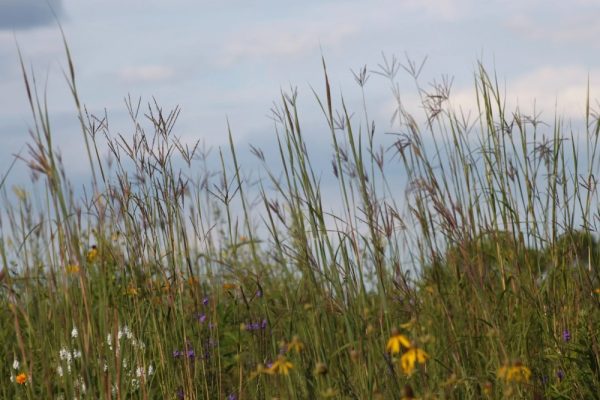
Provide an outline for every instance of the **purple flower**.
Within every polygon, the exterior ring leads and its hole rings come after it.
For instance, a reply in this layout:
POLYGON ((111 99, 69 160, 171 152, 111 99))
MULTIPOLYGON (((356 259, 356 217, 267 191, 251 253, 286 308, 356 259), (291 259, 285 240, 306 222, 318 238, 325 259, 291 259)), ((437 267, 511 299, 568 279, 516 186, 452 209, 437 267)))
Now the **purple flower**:
POLYGON ((255 294, 257 298, 261 298, 263 297, 263 293, 262 290, 258 289, 256 292, 256 294, 255 294))
POLYGON ((193 349, 190 349, 186 351, 186 354, 189 359, 194 359, 195 357, 195 353, 193 349))
POLYGON ((227 396, 227 400, 237 400, 237 396, 233 393, 232 393, 227 396))
POLYGON ((178 358, 182 356, 182 352, 178 350, 174 350, 172 354, 174 358, 178 358))
POLYGON ((195 313, 195 317, 198 321, 200 323, 204 323, 206 321, 207 317, 205 313, 195 313))
POLYGON ((206 306, 209 304, 209 299, 208 297, 204 297, 202 301, 203 305, 206 306))
POLYGON ((267 321, 268 320, 264 319, 260 322, 250 322, 246 324, 245 325, 245 330, 248 331, 264 330, 267 326, 267 321))
POLYGON ((564 329, 562 335, 563 341, 568 342, 571 340, 571 334, 569 330, 568 329, 564 329))
POLYGON ((564 371, 559 369, 556 373, 557 379, 558 377, 559 381, 561 381, 565 378, 565 374, 564 371))

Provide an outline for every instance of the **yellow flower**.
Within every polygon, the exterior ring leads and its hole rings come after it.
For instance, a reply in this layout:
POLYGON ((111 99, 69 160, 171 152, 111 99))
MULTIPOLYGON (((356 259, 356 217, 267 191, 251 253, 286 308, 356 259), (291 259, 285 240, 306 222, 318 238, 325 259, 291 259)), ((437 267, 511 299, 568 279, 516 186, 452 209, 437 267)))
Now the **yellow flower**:
POLYGON ((77 264, 71 264, 66 266, 66 272, 70 274, 76 274, 80 272, 80 266, 77 264))
POLYGON ((504 366, 498 369, 497 376, 507 382, 525 383, 529 382, 531 375, 531 370, 519 362, 517 362, 513 365, 504 366))
POLYGON ((132 285, 130 285, 126 290, 126 294, 131 297, 135 297, 139 295, 139 289, 136 287, 132 285))
POLYGON ((401 334, 395 329, 392 331, 392 335, 389 339, 386 346, 387 351, 392 354, 397 354, 401 352, 401 347, 410 348, 411 344, 410 340, 405 336, 401 334))
POLYGON ((269 369, 268 369, 270 373, 275 374, 279 374, 286 375, 290 372, 288 371, 293 368, 293 364, 287 360, 284 356, 280 355, 279 355, 276 361, 271 365, 269 369))
POLYGON ((321 395, 325 398, 333 398, 338 396, 339 392, 333 388, 331 387, 329 387, 329 388, 322 392, 321 391, 321 395))
POLYGON ((96 245, 92 245, 89 251, 88 251, 86 259, 87 259, 87 262, 91 263, 95 261, 97 258, 98 254, 98 250, 96 245))
POLYGON ((401 367, 404 373, 409 376, 413 373, 416 363, 424 364, 429 356, 422 350, 418 348, 414 347, 406 351, 401 357, 401 367))
POLYGON ((257 377, 261 374, 266 374, 271 375, 274 373, 272 372, 261 363, 259 363, 256 368, 256 370, 251 373, 249 379, 251 379, 251 380, 257 377))
POLYGON ((304 347, 304 345, 297 336, 293 336, 292 340, 287 346, 287 352, 294 350, 298 353, 300 353, 304 347))
POLYGON ((24 385, 27 381, 27 374, 23 372, 23 373, 18 374, 16 377, 16 382, 19 384, 24 385))
POLYGON ((415 324, 416 320, 417 319, 413 318, 412 319, 405 323, 400 325, 401 328, 404 329, 408 330, 409 329, 415 324))

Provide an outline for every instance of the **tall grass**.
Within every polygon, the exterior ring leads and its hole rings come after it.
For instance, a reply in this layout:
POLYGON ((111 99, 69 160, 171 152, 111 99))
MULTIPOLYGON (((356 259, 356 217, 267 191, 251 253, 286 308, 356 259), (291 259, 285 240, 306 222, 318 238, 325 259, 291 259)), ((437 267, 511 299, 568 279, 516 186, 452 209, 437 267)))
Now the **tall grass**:
POLYGON ((219 168, 210 171, 208 150, 178 139, 175 125, 180 109, 164 110, 155 102, 145 106, 129 97, 126 103, 133 129, 129 135, 111 134, 106 116, 90 115, 79 98, 72 58, 65 43, 68 65, 66 77, 73 96, 92 175, 83 195, 72 187, 55 146, 46 97, 22 62, 23 77, 33 119, 28 156, 23 157, 31 172, 36 195, 16 186, 10 196, 6 187, 0 242, 2 268, 0 397, 5 398, 150 398, 221 399, 576 398, 600 398, 600 247, 596 233, 600 216, 598 189, 600 121, 588 101, 583 132, 568 132, 558 115, 551 124, 506 108, 497 80, 480 65, 474 76, 478 108, 470 119, 452 104, 450 79, 423 87, 420 82, 421 63, 385 58, 374 72, 363 68, 354 74, 363 99, 357 124, 342 97, 334 97, 324 61, 324 88, 312 92, 322 111, 332 150, 331 171, 321 171, 308 148, 295 92, 283 93, 272 110, 278 153, 268 154, 256 146, 250 149, 262 165, 260 182, 248 181, 230 131, 229 146, 218 151, 219 168), (384 148, 369 114, 366 91, 370 77, 388 79, 395 103, 393 145, 384 148), (409 114, 397 86, 400 72, 413 78, 424 115, 409 114), (339 187, 335 206, 324 201, 322 175, 333 174, 339 187))

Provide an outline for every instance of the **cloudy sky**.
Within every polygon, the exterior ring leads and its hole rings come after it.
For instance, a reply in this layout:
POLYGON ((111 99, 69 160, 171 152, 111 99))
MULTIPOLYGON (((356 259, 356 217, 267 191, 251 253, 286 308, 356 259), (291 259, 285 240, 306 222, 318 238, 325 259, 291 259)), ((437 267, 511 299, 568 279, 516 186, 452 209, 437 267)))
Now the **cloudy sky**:
MULTIPOLYGON (((76 174, 86 172, 74 106, 62 74, 66 62, 59 31, 50 4, 65 31, 74 59, 81 98, 91 112, 102 113, 106 108, 114 132, 128 132, 124 97, 128 95, 148 101, 154 97, 166 108, 181 105, 182 111, 176 133, 188 141, 200 139, 211 147, 226 143, 226 117, 230 121, 236 142, 246 150, 248 143, 270 145, 275 131, 267 114, 282 88, 298 87, 308 140, 317 144, 323 136, 323 121, 310 89, 322 90, 321 54, 325 57, 335 93, 344 95, 350 105, 359 104, 360 92, 351 73, 366 64, 368 69, 375 69, 383 53, 403 59, 405 54, 416 60, 428 57, 423 74, 425 81, 445 74, 454 78, 453 93, 458 102, 474 105, 473 76, 478 59, 498 75, 512 104, 546 110, 545 116, 551 121, 555 108, 566 118, 578 119, 583 115, 586 87, 589 75, 592 98, 600 92, 600 24, 600 2, 591 0, 555 1, 551 0, 499 1, 465 0, 305 0, 301 2, 284 1, 114 0, 0 0, 0 139, 2 143, 0 166, 4 172, 13 156, 28 140, 27 130, 31 123, 15 45, 19 44, 27 66, 33 69, 41 86, 46 82, 53 128, 68 168, 76 174)), ((387 131, 393 103, 386 82, 373 75, 366 88, 372 118, 377 120, 382 131, 387 131)), ((399 82, 407 103, 416 98, 409 76, 401 76, 399 82)))

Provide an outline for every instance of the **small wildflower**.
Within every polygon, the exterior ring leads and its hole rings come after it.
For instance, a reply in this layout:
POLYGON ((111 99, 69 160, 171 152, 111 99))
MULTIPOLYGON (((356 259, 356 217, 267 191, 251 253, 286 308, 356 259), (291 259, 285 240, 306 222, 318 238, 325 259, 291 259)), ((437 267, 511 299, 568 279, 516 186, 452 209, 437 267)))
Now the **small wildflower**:
POLYGON ((76 274, 80 272, 80 266, 77 264, 71 264, 66 266, 66 272, 70 274, 76 274))
POLYGON ((23 373, 18 374, 15 379, 17 384, 23 385, 27 382, 28 378, 26 373, 23 372, 23 373))
POLYGON ((387 351, 392 354, 396 354, 400 353, 402 347, 409 348, 411 347, 411 343, 409 339, 405 336, 399 333, 397 329, 392 330, 392 335, 389 339, 386 346, 387 351))
POLYGON ((293 368, 293 364, 287 360, 284 356, 280 355, 279 355, 276 361, 271 365, 269 369, 273 374, 277 374, 288 375, 289 371, 289 370, 293 368))
POLYGON ((62 360, 67 361, 67 363, 70 363, 72 359, 72 355, 70 351, 67 348, 63 348, 59 350, 59 358, 62 360))
POLYGON ((208 297, 204 297, 202 301, 203 305, 206 306, 209 304, 209 299, 208 297))
POLYGON ((328 373, 328 369, 326 364, 321 362, 317 362, 314 370, 314 374, 317 375, 325 375, 328 373))
POLYGON ((237 396, 233 393, 231 393, 227 396, 227 400, 237 400, 237 396))
POLYGON ((136 287, 132 285, 130 285, 126 290, 126 294, 131 297, 137 297, 139 294, 139 289, 136 287))
POLYGON ((329 388, 322 392, 321 391, 321 395, 325 398, 333 398, 338 396, 338 391, 331 387, 329 387, 329 388))
POLYGON ((98 250, 96 245, 92 245, 90 249, 87 254, 86 258, 88 263, 92 263, 93 262, 97 259, 98 255, 98 250))
POLYGON ((199 285, 199 281, 196 277, 192 276, 190 276, 187 280, 188 284, 191 286, 197 286, 199 285))
POLYGON ((20 362, 16 359, 14 359, 12 366, 14 370, 18 370, 20 366, 20 362))
POLYGON ((71 337, 73 338, 77 338, 78 336, 78 331, 76 327, 73 327, 72 331, 71 332, 71 337))
POLYGON ((562 335, 563 341, 568 342, 571 340, 571 334, 569 330, 568 329, 564 329, 562 335))
POLYGON ((565 374, 564 371, 559 369, 556 373, 556 375, 559 381, 561 381, 565 378, 565 374))
POLYGON ((496 375, 507 382, 514 382, 519 383, 523 382, 528 383, 531 376, 531 370, 519 362, 514 363, 516 364, 500 367, 496 375))
POLYGON ((297 336, 293 336, 292 340, 291 341, 287 346, 287 353, 295 349, 296 353, 300 353, 304 347, 304 345, 297 336))
POLYGON ((400 325, 401 328, 407 330, 409 329, 415 324, 416 320, 417 319, 413 318, 407 322, 400 325))
POLYGON ((197 319, 199 323, 204 323, 206 321, 207 317, 205 313, 197 313, 196 315, 196 319, 197 319))
POLYGON ((407 351, 401 356, 401 367, 404 373, 409 376, 412 374, 416 363, 424 364, 429 356, 424 351, 420 349, 415 347, 416 348, 411 348, 407 351))
POLYGON ((493 389, 493 384, 490 382, 488 381, 483 384, 483 393, 487 396, 491 396, 493 389))
POLYGON ((182 352, 178 350, 174 350, 172 353, 173 358, 180 358, 183 354, 182 352))
POLYGON ((259 363, 256 368, 256 370, 251 373, 250 378, 251 379, 253 379, 261 374, 268 374, 270 375, 274 373, 269 369, 272 365, 272 364, 265 367, 265 365, 261 363, 259 363))

